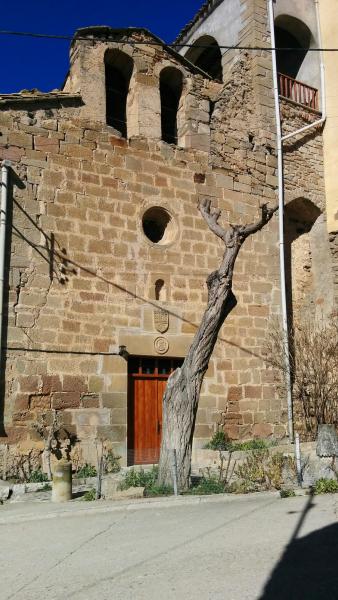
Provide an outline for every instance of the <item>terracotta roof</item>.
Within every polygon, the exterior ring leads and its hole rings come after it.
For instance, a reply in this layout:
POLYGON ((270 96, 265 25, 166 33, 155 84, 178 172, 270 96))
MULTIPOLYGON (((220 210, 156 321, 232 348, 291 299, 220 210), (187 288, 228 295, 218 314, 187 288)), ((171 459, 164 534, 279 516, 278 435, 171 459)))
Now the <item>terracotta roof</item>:
POLYGON ((193 33, 192 29, 197 27, 208 15, 212 13, 215 8, 224 0, 206 0, 190 22, 181 30, 176 38, 173 42, 173 44, 177 44, 182 42, 188 35, 189 33, 193 33))

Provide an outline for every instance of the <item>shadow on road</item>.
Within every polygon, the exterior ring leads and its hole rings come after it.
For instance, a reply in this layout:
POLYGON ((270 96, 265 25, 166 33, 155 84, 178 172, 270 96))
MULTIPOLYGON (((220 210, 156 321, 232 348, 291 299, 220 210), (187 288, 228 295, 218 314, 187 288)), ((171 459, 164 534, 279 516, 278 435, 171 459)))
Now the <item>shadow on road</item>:
POLYGON ((284 552, 282 557, 274 569, 259 600, 338 600, 338 523, 323 528, 300 538, 296 538, 308 512, 314 505, 310 496, 289 543, 284 552))

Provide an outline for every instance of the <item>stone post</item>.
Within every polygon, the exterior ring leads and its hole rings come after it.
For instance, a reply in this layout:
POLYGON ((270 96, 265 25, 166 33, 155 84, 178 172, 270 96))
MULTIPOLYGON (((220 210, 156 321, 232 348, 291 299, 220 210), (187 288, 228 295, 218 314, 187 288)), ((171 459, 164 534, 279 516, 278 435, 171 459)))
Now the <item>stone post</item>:
POLYGON ((63 502, 68 501, 72 499, 72 473, 71 462, 66 461, 65 459, 62 459, 56 463, 53 472, 52 495, 52 502, 63 502))

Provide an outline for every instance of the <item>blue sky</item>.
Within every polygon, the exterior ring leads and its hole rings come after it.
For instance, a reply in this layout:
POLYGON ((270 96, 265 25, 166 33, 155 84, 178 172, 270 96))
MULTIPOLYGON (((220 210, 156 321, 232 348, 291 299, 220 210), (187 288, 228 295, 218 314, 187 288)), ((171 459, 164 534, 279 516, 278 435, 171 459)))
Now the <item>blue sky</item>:
MULTIPOLYGON (((1 30, 24 31, 64 35, 72 35, 77 28, 92 25, 108 25, 114 27, 140 26, 148 28, 166 42, 171 42, 180 30, 193 16, 205 0, 172 0, 168 3, 161 0, 81 0, 42 0, 18 0, 13 4, 6 2, 1 9, 1 30)), ((56 40, 24 38, 0 35, 1 76, 0 81, 0 93, 10 93, 25 89, 38 88, 44 92, 61 86, 68 69, 68 60, 69 42, 56 40)))

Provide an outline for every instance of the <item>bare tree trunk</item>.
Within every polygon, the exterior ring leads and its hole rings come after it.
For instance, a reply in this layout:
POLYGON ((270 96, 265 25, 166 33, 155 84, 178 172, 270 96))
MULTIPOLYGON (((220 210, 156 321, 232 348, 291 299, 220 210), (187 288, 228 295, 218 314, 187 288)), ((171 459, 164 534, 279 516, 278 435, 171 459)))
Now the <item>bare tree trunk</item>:
POLYGON ((236 299, 232 291, 232 282, 234 265, 240 248, 247 237, 261 229, 271 218, 277 207, 268 209, 266 205, 261 206, 261 219, 256 223, 243 226, 230 226, 230 230, 226 230, 217 222, 222 212, 211 207, 211 201, 207 199, 200 204, 200 211, 212 232, 223 240, 226 247, 221 264, 217 270, 210 274, 207 280, 208 294, 207 306, 191 346, 181 368, 177 369, 169 378, 163 400, 162 435, 159 469, 159 483, 173 486, 173 481, 171 467, 171 450, 176 449, 177 457, 178 486, 181 491, 187 489, 190 477, 192 444, 201 386, 216 342, 219 331, 225 320, 236 305, 236 299))

